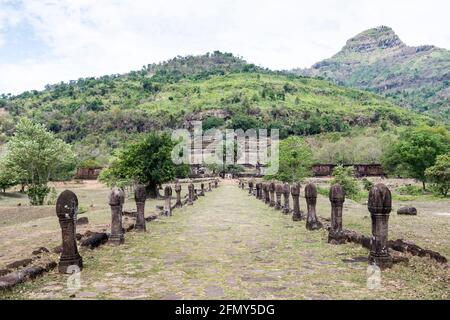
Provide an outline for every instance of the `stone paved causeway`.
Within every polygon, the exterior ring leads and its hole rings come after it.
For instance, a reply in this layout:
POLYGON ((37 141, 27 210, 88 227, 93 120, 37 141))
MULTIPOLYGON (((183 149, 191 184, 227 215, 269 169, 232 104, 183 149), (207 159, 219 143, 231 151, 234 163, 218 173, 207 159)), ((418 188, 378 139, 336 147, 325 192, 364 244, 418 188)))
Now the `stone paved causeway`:
MULTIPOLYGON (((374 291, 367 289, 366 271, 368 251, 355 245, 349 244, 338 246, 327 243, 327 234, 324 230, 308 231, 305 227, 305 221, 293 222, 292 217, 270 207, 254 197, 249 196, 247 190, 240 190, 237 185, 225 184, 201 197, 193 205, 174 210, 172 217, 163 217, 147 224, 147 233, 128 232, 125 236, 125 244, 118 247, 107 245, 95 250, 81 250, 84 266, 81 276, 81 289, 71 290, 67 288, 67 276, 52 272, 32 282, 19 287, 2 298, 63 299, 319 299, 406 298, 411 291, 407 288, 418 285, 407 280, 414 274, 406 266, 398 265, 383 274, 382 288, 374 291)), ((301 198, 301 210, 305 208, 304 198, 301 198)))

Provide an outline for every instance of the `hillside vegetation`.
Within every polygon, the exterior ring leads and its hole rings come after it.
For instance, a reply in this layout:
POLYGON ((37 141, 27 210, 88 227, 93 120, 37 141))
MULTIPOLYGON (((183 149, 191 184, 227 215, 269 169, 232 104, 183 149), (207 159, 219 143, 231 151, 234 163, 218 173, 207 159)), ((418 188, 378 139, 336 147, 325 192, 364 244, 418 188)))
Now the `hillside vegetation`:
POLYGON ((384 95, 396 103, 413 110, 430 114, 448 122, 450 114, 450 51, 429 45, 414 47, 405 45, 390 27, 383 26, 362 32, 349 40, 340 52, 330 58, 315 64, 309 69, 303 70, 299 69, 292 71, 296 74, 308 76, 319 76, 338 84, 372 91, 384 95))
POLYGON ((254 128, 279 128, 282 138, 291 135, 312 135, 327 132, 345 132, 358 127, 380 127, 386 130, 393 127, 414 125, 424 123, 433 124, 435 120, 401 108, 373 93, 337 86, 322 80, 278 73, 263 69, 227 53, 215 53, 194 57, 179 57, 160 64, 144 66, 141 70, 122 75, 114 75, 97 78, 90 78, 48 86, 42 91, 29 91, 13 97, 4 96, 0 101, 0 110, 3 114, 0 125, 4 140, 11 136, 18 118, 24 116, 44 124, 64 140, 75 145, 75 150, 82 159, 95 158, 101 162, 105 162, 112 149, 142 133, 154 129, 163 130, 169 128, 190 127, 193 120, 204 120, 205 127, 254 128))

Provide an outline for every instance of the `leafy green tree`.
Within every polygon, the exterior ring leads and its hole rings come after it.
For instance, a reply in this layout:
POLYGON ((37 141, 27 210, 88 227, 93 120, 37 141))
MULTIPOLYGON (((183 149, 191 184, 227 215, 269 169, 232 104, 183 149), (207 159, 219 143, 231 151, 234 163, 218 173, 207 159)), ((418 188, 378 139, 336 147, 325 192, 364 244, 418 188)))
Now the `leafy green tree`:
POLYGON ((341 165, 335 167, 332 174, 333 178, 330 182, 331 185, 340 184, 345 192, 347 198, 353 198, 358 195, 359 191, 358 185, 356 180, 353 175, 353 167, 345 167, 341 165))
POLYGON ((276 179, 285 182, 300 182, 311 173, 311 169, 313 162, 313 155, 310 148, 303 138, 296 136, 293 136, 281 141, 279 147, 279 169, 276 175, 265 177, 268 179, 276 179))
POLYGON ((150 197, 157 197, 158 193, 158 186, 175 178, 177 174, 177 166, 173 162, 171 156, 172 149, 176 144, 168 133, 151 132, 136 142, 132 143, 117 151, 115 156, 112 159, 109 168, 102 170, 99 180, 109 185, 113 185, 121 187, 132 185, 136 183, 146 184, 150 197))
POLYGON ((435 164, 425 170, 425 174, 429 181, 435 184, 438 192, 442 195, 446 197, 450 189, 450 154, 441 155, 437 156, 435 164))
POLYGON ((54 134, 46 130, 45 126, 32 123, 29 119, 22 118, 17 125, 15 134, 7 144, 7 151, 5 157, 5 163, 6 169, 22 183, 28 186, 27 192, 31 205, 43 205, 45 198, 50 191, 47 185, 50 180, 64 179, 70 177, 73 173, 76 164, 75 157, 70 146, 60 139, 56 138, 54 134))
POLYGON ((436 161, 436 157, 443 154, 450 153, 450 133, 443 127, 432 127, 424 126, 412 130, 408 130, 401 133, 397 143, 393 144, 386 151, 382 159, 382 163, 386 171, 412 177, 422 182, 424 191, 426 180, 425 170, 429 167, 433 166, 436 161))
POLYGON ((4 159, 0 159, 0 190, 4 193, 5 193, 7 189, 14 186, 18 184, 18 178, 15 172, 16 171, 10 171, 6 166, 4 159))

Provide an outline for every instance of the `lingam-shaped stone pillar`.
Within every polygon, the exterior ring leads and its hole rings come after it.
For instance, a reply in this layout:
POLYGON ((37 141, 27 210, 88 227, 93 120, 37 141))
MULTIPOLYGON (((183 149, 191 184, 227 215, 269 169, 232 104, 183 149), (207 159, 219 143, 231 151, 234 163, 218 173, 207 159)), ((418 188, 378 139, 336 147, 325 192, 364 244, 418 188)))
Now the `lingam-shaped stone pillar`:
POLYGON ((289 214, 290 212, 289 198, 290 196, 290 188, 289 183, 284 183, 283 188, 283 198, 284 196, 283 213, 285 214, 289 214))
POLYGON ((172 216, 172 208, 171 204, 172 194, 172 187, 168 185, 168 186, 165 187, 164 192, 165 197, 164 214, 167 216, 172 216))
POLYGON ((177 181, 175 185, 176 199, 176 204, 175 204, 177 208, 181 208, 183 205, 181 198, 181 193, 182 189, 181 184, 177 181))
POLYGON ((201 186, 200 196, 205 196, 205 187, 203 182, 202 181, 201 186))
POLYGON ((372 231, 371 248, 369 256, 369 263, 377 265, 381 269, 390 268, 393 263, 393 259, 389 253, 387 244, 388 242, 388 226, 389 216, 392 209, 392 199, 390 190, 383 184, 378 184, 373 187, 369 193, 368 202, 368 209, 371 213, 372 227, 372 231))
POLYGON ((136 232, 145 232, 146 230, 145 213, 145 202, 147 197, 146 186, 141 184, 137 184, 139 185, 135 185, 134 192, 135 199, 137 211, 136 219, 135 228, 134 228, 136 232))
POLYGON ((194 191, 195 187, 193 183, 190 183, 188 186, 188 205, 193 205, 194 197, 194 191))
POLYGON ((214 187, 217 188, 218 188, 218 182, 219 182, 217 178, 214 180, 214 187))
POLYGON ((317 191, 316 186, 311 183, 305 186, 305 197, 307 205, 307 206, 306 229, 311 230, 311 231, 320 229, 324 226, 322 224, 318 219, 316 213, 317 191))
POLYGON ((281 210, 282 206, 281 199, 283 191, 283 185, 278 183, 275 186, 275 192, 276 196, 275 209, 277 210, 281 210))
POLYGON ((275 207, 275 184, 276 183, 272 182, 269 184, 270 200, 270 207, 275 207))
POLYGON ((211 192, 212 190, 211 182, 208 182, 208 192, 211 192))
POLYGON ((264 186, 264 190, 265 198, 264 200, 266 204, 270 205, 271 201, 270 197, 270 193, 269 189, 270 189, 269 183, 265 183, 264 186))
POLYGON ((303 218, 302 213, 300 210, 300 204, 299 200, 300 196, 300 192, 301 186, 297 183, 293 183, 293 184, 290 191, 293 199, 293 215, 292 217, 293 221, 301 221, 303 218))
POLYGON ((254 182, 252 181, 253 180, 249 181, 248 186, 249 184, 249 195, 252 195, 253 193, 254 182))
POLYGON ((123 190, 118 188, 113 188, 109 196, 109 204, 111 208, 111 215, 112 219, 111 226, 111 233, 109 237, 108 244, 119 245, 124 243, 124 230, 122 224, 122 210, 125 197, 123 190))
POLYGON ((341 185, 335 183, 330 189, 329 194, 329 198, 331 205, 331 225, 328 238, 328 243, 338 244, 342 244, 347 241, 342 237, 342 220, 343 204, 345 201, 345 194, 344 190, 341 185))
POLYGON ((76 239, 76 222, 78 210, 78 200, 76 195, 72 191, 66 190, 59 195, 56 204, 56 212, 62 232, 62 251, 58 266, 58 271, 61 273, 67 273, 70 266, 77 266, 80 271, 83 267, 83 261, 78 251, 76 239))
POLYGON ((256 184, 256 197, 257 199, 261 199, 262 184, 259 182, 257 183, 256 184))

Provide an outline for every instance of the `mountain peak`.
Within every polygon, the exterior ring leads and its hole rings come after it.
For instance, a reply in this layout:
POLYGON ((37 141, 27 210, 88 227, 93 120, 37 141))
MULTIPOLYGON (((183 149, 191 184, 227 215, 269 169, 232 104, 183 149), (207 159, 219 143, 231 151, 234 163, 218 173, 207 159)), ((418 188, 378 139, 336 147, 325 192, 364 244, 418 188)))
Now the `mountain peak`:
POLYGON ((350 51, 363 53, 364 52, 371 52, 378 49, 387 49, 400 47, 404 47, 405 45, 396 34, 393 29, 387 26, 382 26, 374 28, 365 31, 348 40, 345 46, 342 51, 350 51))

